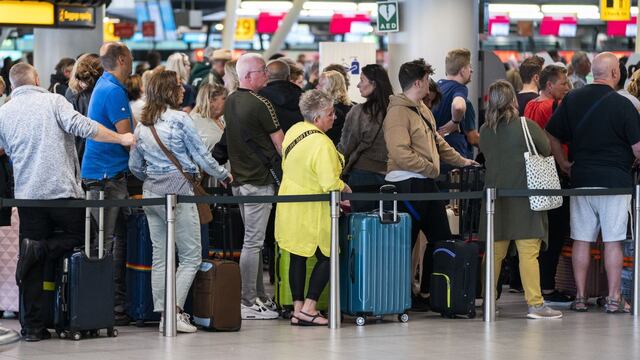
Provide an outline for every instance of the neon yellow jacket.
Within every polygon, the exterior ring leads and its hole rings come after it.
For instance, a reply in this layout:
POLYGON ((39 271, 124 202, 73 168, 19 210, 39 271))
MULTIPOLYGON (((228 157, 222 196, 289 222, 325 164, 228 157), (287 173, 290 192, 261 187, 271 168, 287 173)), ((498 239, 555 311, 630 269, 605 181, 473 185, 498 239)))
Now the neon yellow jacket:
MULTIPOLYGON (((323 194, 335 190, 341 190, 345 187, 340 177, 344 163, 344 158, 337 150, 331 140, 323 133, 314 133, 299 141, 287 155, 283 155, 282 167, 283 171, 283 178, 279 191, 279 195, 294 195, 323 194)), ((330 255, 330 208, 327 202, 306 202, 304 203, 281 203, 277 205, 275 224, 275 237, 278 242, 279 247, 299 256, 310 257, 314 255, 318 246, 326 257, 330 255)), ((288 130, 283 141, 283 153, 291 143, 303 133, 310 130, 319 130, 315 125, 305 121, 300 121, 288 130)))

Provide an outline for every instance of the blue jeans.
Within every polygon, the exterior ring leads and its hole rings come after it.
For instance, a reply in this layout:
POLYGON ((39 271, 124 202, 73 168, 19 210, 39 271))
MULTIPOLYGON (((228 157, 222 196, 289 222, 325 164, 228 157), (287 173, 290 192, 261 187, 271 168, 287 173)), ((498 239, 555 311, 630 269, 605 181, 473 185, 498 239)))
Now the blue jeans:
MULTIPOLYGON (((353 169, 350 173, 347 183, 354 193, 361 192, 372 192, 376 193, 379 192, 380 187, 384 185, 385 183, 384 175, 369 171, 357 169, 353 169)), ((372 201, 351 201, 351 207, 353 212, 365 212, 377 209, 379 208, 379 203, 372 201)))
MULTIPOLYGON (((176 210, 176 226, 175 237, 179 263, 176 273, 176 303, 178 307, 183 308, 191 286, 202 260, 201 232, 198 213, 196 204, 178 204, 176 210)), ((145 206, 144 211, 147 217, 153 249, 152 270, 152 290, 155 313, 164 311, 166 256, 166 206, 159 206, 145 206)), ((144 198, 156 198, 164 196, 145 190, 143 194, 144 198)))

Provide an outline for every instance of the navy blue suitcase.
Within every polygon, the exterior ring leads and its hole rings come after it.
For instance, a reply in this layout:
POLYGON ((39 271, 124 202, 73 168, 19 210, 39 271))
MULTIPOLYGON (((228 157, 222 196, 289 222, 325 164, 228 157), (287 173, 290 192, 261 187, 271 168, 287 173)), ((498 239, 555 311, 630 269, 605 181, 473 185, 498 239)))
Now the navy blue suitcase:
POLYGON ((127 255, 126 272, 127 294, 127 313, 132 320, 136 322, 136 326, 143 326, 146 321, 160 321, 160 314, 154 312, 151 282, 152 256, 152 245, 146 216, 142 209, 133 209, 127 220, 127 255))
POLYGON ((436 248, 433 254, 433 272, 431 276, 430 298, 431 310, 439 313, 445 317, 454 318, 459 315, 474 318, 476 314, 475 307, 476 289, 479 259, 479 249, 476 243, 450 240, 436 243, 436 248))
MULTIPOLYGON (((92 259, 90 242, 91 216, 87 208, 86 216, 85 251, 75 251, 62 257, 60 277, 56 283, 56 298, 54 320, 56 331, 61 338, 69 338, 76 340, 86 337, 94 337, 99 335, 100 330, 106 329, 108 337, 116 337, 118 333, 114 327, 115 323, 114 314, 114 265, 112 256, 107 250, 92 259)), ((99 249, 103 247, 104 241, 103 216, 101 207, 98 228, 99 249)), ((104 199, 104 192, 100 190, 100 199, 104 199)))

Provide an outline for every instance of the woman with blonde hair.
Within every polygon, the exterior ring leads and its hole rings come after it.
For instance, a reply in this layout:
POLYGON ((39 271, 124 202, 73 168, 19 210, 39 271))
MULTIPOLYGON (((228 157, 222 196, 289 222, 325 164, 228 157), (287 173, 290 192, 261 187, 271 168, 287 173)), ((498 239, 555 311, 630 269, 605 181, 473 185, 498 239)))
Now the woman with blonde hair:
POLYGON ((229 95, 230 94, 237 90, 239 86, 239 80, 236 68, 236 60, 233 60, 226 63, 224 67, 225 74, 223 77, 224 86, 227 90, 229 95))
POLYGON ((340 141, 340 140, 347 113, 351 110, 352 104, 347 92, 347 89, 344 78, 340 73, 334 70, 330 70, 322 73, 320 76, 317 88, 329 94, 334 100, 334 107, 336 118, 333 127, 326 134, 333 142, 336 146, 340 141))
MULTIPOLYGON (((528 309, 527 319, 549 319, 562 317, 562 313, 552 309, 544 304, 541 290, 538 257, 542 245, 546 249, 548 223, 546 211, 532 211, 527 197, 514 198, 506 197, 495 200, 495 221, 494 225, 495 245, 495 287, 499 276, 502 262, 507 253, 511 240, 515 241, 518 252, 520 272, 528 309)), ((480 148, 486 159, 485 187, 490 188, 527 189, 527 179, 523 154, 528 151, 515 92, 511 84, 504 80, 499 80, 489 86, 489 101, 485 124, 480 129, 480 148)), ((549 141, 545 133, 534 121, 522 118, 530 132, 533 143, 540 155, 549 156, 551 152, 549 141)), ((481 218, 481 234, 486 234, 486 218, 481 218)))
POLYGON ((630 78, 630 81, 627 87, 628 92, 635 97, 640 100, 640 69, 634 71, 630 78))
MULTIPOLYGON (((139 125, 135 130, 137 143, 130 153, 129 168, 136 177, 143 181, 143 198, 164 198, 167 194, 194 195, 192 181, 200 169, 221 181, 224 187, 233 180, 230 173, 213 159, 198 134, 189 115, 177 109, 183 99, 184 90, 181 80, 174 71, 155 72, 150 78, 146 89, 146 102, 142 112, 139 125)), ((176 305, 180 310, 177 316, 177 332, 195 332, 196 328, 190 324, 189 316, 182 311, 193 280, 201 263, 201 232, 197 207, 193 204, 177 204, 175 224, 176 240, 179 262, 176 274, 176 305)), ((166 251, 176 251, 166 248, 166 211, 164 206, 145 206, 144 211, 147 217, 152 245, 152 270, 151 277, 154 311, 162 312, 164 308, 164 299, 165 257, 166 251)), ((164 315, 160 323, 160 330, 163 331, 164 315)))
MULTIPOLYGON (((289 281, 294 307, 290 325, 298 326, 326 326, 328 322, 316 308, 317 301, 329 281, 330 269, 330 225, 329 208, 321 202, 313 203, 281 203, 276 207, 275 236, 280 248, 290 253, 289 281), (305 286, 307 275, 307 259, 315 256, 317 261, 310 275, 306 295, 305 286)), ((283 180, 279 190, 279 195, 324 194, 337 190, 344 192, 352 191, 340 178, 344 164, 344 158, 325 134, 334 124, 334 100, 328 93, 317 90, 310 90, 302 95, 300 101, 300 110, 305 120, 296 123, 286 133, 282 144, 283 152, 283 180)))
POLYGON ((196 99, 196 105, 190 114, 194 122, 195 126, 205 145, 210 152, 220 140, 224 131, 225 123, 222 117, 224 110, 224 106, 227 94, 228 93, 226 88, 216 83, 208 83, 201 86, 196 99))
POLYGON ((180 110, 189 113, 195 105, 196 98, 196 94, 194 89, 188 82, 191 70, 191 66, 188 55, 181 53, 174 53, 167 58, 166 70, 168 70, 176 72, 185 91, 184 94, 184 98, 180 106, 180 110))
POLYGON ((71 102, 75 110, 86 116, 90 99, 95 85, 97 81, 102 75, 104 71, 98 55, 91 53, 87 53, 80 56, 73 66, 68 84, 69 88, 65 95, 68 101, 71 102))
MULTIPOLYGON (((80 56, 74 64, 71 72, 67 90, 66 89, 65 97, 73 106, 76 111, 86 116, 88 112, 88 107, 95 85, 104 72, 103 68, 98 55, 93 53, 87 53, 80 56)), ((85 147, 85 139, 80 137, 76 137, 76 149, 81 166, 85 147)))

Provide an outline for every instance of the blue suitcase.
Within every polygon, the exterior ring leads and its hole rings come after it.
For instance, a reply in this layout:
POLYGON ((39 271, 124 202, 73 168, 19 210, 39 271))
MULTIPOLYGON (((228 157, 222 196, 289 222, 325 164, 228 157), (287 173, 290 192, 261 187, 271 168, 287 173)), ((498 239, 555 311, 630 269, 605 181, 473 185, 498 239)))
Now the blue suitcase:
MULTIPOLYGON (((342 312, 356 317, 356 324, 360 326, 365 324, 367 315, 380 318, 385 315, 398 315, 398 319, 403 322, 408 322, 407 310, 411 308, 411 222, 409 214, 397 212, 397 203, 394 202, 393 212, 384 211, 380 201, 380 209, 376 212, 350 214, 342 219, 341 230, 340 275, 340 296, 342 312)), ((394 186, 386 185, 380 190, 386 192, 395 190, 394 186)))
POLYGON ((154 309, 151 284, 152 254, 152 246, 147 219, 142 209, 133 209, 127 221, 127 255, 126 272, 127 294, 127 312, 130 318, 136 322, 136 326, 142 327, 146 321, 160 321, 160 314, 153 311, 154 309))

